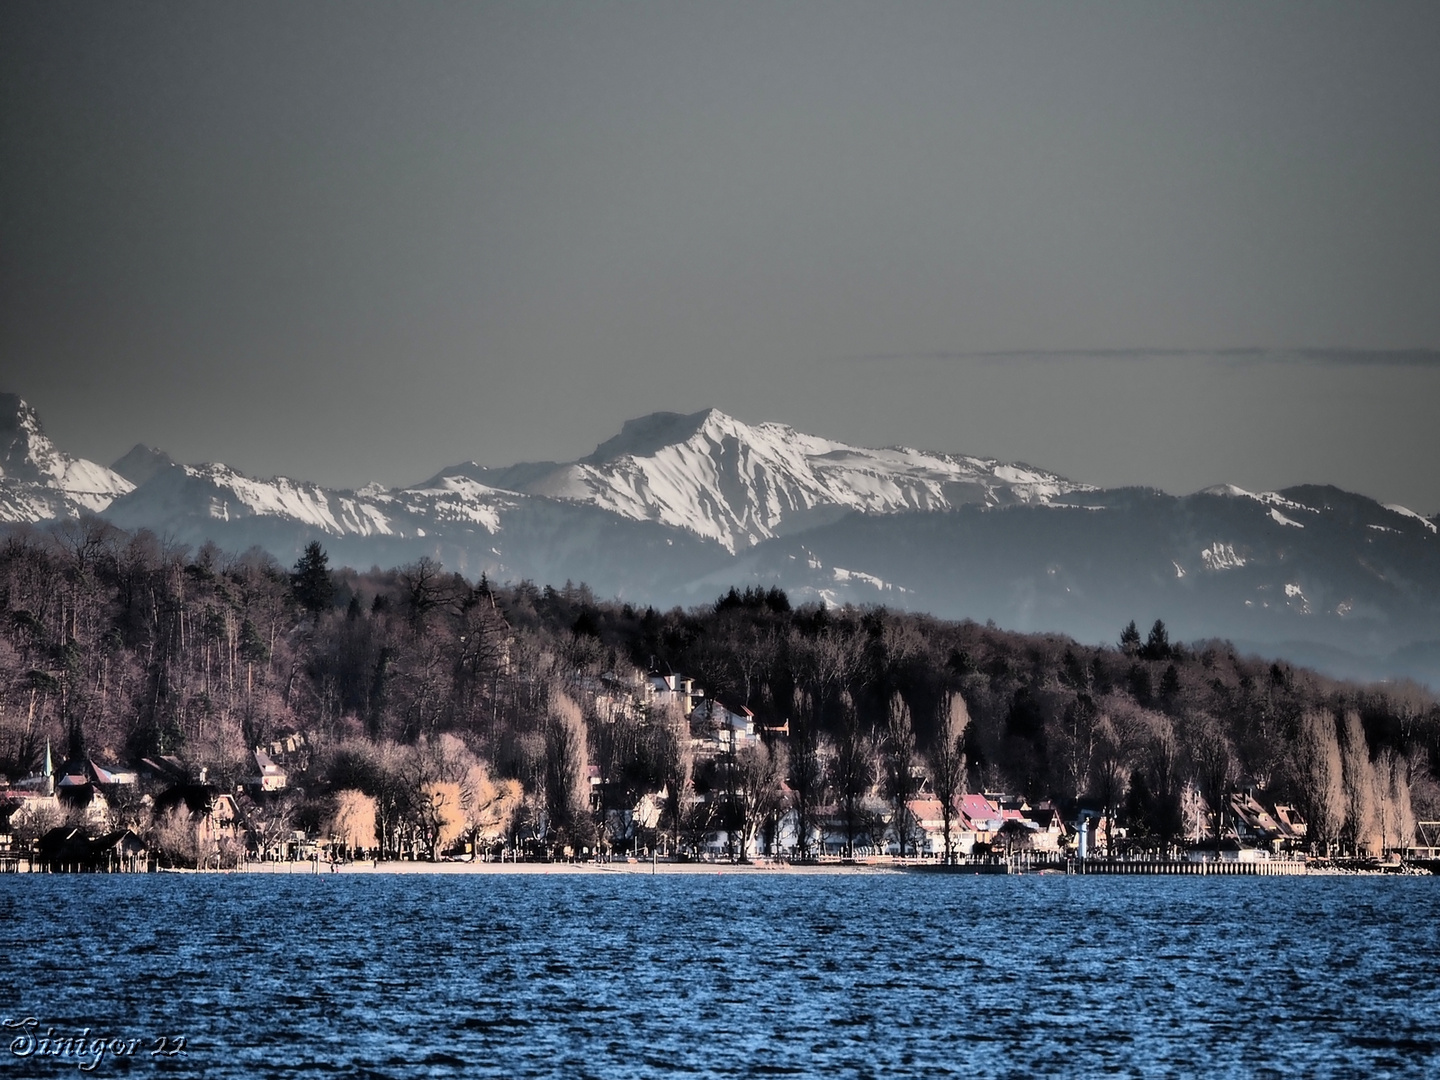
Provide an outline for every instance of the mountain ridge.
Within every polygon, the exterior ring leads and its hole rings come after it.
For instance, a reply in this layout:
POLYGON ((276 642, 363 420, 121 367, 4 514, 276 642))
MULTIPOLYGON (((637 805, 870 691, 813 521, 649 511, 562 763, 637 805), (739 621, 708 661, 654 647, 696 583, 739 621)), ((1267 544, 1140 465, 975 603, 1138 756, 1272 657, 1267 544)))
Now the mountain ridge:
POLYGON ((733 584, 783 587, 800 602, 887 604, 954 618, 993 619, 1012 628, 1055 630, 1089 641, 1131 618, 1164 617, 1178 635, 1308 645, 1318 656, 1344 653, 1382 673, 1440 681, 1440 542, 1435 521, 1334 487, 1308 484, 1266 493, 1221 484, 1181 497, 1147 488, 1101 489, 1021 464, 897 447, 868 449, 809 435, 777 422, 748 425, 717 410, 641 416, 577 461, 524 463, 497 469, 461 462, 407 487, 343 490, 285 477, 254 479, 224 464, 180 465, 161 452, 138 444, 110 469, 64 455, 45 438, 33 410, 11 395, 12 408, 0 418, 0 520, 35 523, 96 513, 125 530, 149 529, 185 545, 214 541, 235 551, 258 545, 288 563, 312 539, 351 566, 398 565, 426 556, 475 578, 587 581, 597 593, 658 606, 707 602, 733 584))

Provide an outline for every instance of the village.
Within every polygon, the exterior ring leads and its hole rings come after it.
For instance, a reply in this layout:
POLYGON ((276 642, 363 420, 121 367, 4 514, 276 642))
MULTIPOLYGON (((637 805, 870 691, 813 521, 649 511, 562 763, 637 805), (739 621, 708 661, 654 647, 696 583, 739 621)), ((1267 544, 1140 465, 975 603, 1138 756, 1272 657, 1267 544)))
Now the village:
MULTIPOLYGON (((421 781, 406 819, 397 819, 382 842, 376 798, 315 775, 319 753, 307 733, 292 733, 252 751, 253 774, 225 788, 172 755, 153 755, 132 763, 103 763, 79 754, 59 762, 49 745, 39 773, 0 787, 0 872, 140 872, 160 869, 231 870, 270 864, 423 863, 609 862, 882 865, 980 872, 1176 872, 1228 867, 1235 873, 1298 873, 1306 869, 1307 825, 1294 806, 1272 801, 1256 789, 1229 791, 1217 814, 1191 786, 1184 796, 1185 834, 1166 851, 1130 841, 1122 814, 1098 804, 1067 807, 993 791, 958 791, 948 807, 936 792, 925 763, 916 755, 899 801, 876 778, 848 801, 830 786, 825 799, 806 808, 782 770, 790 726, 764 727, 749 709, 711 697, 684 674, 652 672, 643 677, 595 676, 579 688, 599 726, 666 716, 684 721, 687 790, 646 790, 629 803, 624 783, 587 763, 581 781, 592 826, 586 844, 552 830, 543 809, 502 784, 483 798, 463 785, 421 781)), ((1434 846, 1387 853, 1380 867, 1437 858, 1434 846)), ((1433 823, 1421 822, 1420 839, 1435 835, 1433 823)))

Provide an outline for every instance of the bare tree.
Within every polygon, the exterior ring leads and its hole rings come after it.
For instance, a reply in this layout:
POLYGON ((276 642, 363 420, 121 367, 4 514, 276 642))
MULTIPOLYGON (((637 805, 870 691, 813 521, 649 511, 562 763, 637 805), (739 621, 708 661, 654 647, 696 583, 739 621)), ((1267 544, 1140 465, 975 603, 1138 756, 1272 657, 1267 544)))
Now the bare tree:
POLYGON ((1344 741, 1342 749, 1342 770, 1346 809, 1346 822, 1343 831, 1353 855, 1376 854, 1380 846, 1378 809, 1376 799, 1376 776, 1370 758, 1367 740, 1358 712, 1350 709, 1344 717, 1344 741))
POLYGON ((1195 735, 1191 751, 1191 767, 1197 787, 1209 810, 1212 832, 1217 851, 1223 834, 1225 805, 1234 770, 1234 756, 1230 743, 1214 721, 1202 721, 1195 735))
POLYGON ((854 707, 847 693, 842 698, 842 722, 831 765, 830 785, 836 796, 845 834, 845 856, 853 859, 855 838, 862 828, 864 811, 863 801, 875 783, 874 762, 866 741, 860 730, 854 707))
POLYGON ((400 569, 398 577, 407 619, 413 632, 420 634, 424 628, 427 619, 431 613, 453 599, 453 578, 445 574, 441 565, 425 555, 419 560, 400 569))
POLYGON ((374 747, 372 793, 376 801, 376 832, 382 852, 388 857, 397 857, 402 853, 415 811, 416 787, 412 777, 414 748, 386 742, 374 747))
MULTIPOLYGON (((376 834, 377 804, 373 797, 354 789, 345 789, 336 794, 336 808, 329 827, 331 835, 340 842, 347 851, 376 848, 380 845, 376 834)), ((262 845, 261 858, 267 857, 267 848, 262 845)))
POLYGON ((688 805, 693 776, 693 758, 688 735, 686 719, 678 703, 668 702, 651 718, 651 730, 657 767, 664 792, 661 820, 669 819, 673 847, 678 850, 683 830, 683 819, 688 805))
POLYGON ((1089 693, 1082 693, 1066 706, 1055 737, 1052 741, 1068 788, 1067 795, 1078 800, 1083 794, 1090 779, 1096 739, 1096 730, 1099 714, 1089 693))
POLYGON ((935 736, 928 754, 931 784, 934 795, 940 801, 944 836, 944 860, 947 865, 954 861, 953 823, 957 807, 956 803, 963 786, 966 768, 964 749, 965 734, 971 718, 960 692, 952 692, 942 700, 937 711, 935 736))
MULTIPOLYGON (((267 797, 257 805, 249 809, 246 815, 248 830, 259 857, 263 860, 269 858, 287 838, 293 835, 296 800, 293 796, 282 795, 267 797)), ((372 838, 368 846, 374 846, 374 802, 371 798, 368 827, 372 838)))
POLYGON ((197 868, 201 859, 207 853, 202 850, 195 823, 185 803, 181 801, 164 812, 153 824, 151 829, 150 846, 167 866, 197 868))
POLYGON ((796 818, 798 855, 802 859, 811 859, 819 806, 824 799, 825 772, 820 753, 820 740, 816 701, 808 692, 796 690, 790 724, 790 785, 793 793, 792 803, 796 818))
POLYGON ((523 790, 519 782, 512 778, 496 780, 485 763, 477 760, 467 770, 460 782, 460 808, 473 850, 478 850, 483 843, 501 840, 506 834, 523 798, 523 790))
POLYGON ((764 821, 778 812, 782 799, 782 787, 787 765, 785 749, 779 746, 772 748, 761 741, 743 747, 737 752, 735 765, 737 806, 739 810, 741 842, 739 854, 740 861, 748 861, 750 846, 764 821))
POLYGON ((1180 773, 1180 749, 1173 722, 1163 714, 1149 713, 1141 753, 1144 775, 1154 801, 1151 821, 1161 853, 1169 851, 1183 830, 1181 803, 1183 786, 1180 773))
POLYGON ((1334 715, 1324 710, 1311 710, 1301 715, 1294 748, 1293 767, 1296 799, 1306 820, 1309 840, 1321 853, 1329 855, 1331 846, 1338 840, 1346 821, 1347 810, 1341 753, 1337 737, 1334 715))
POLYGON ((896 838, 900 857, 904 859, 913 829, 909 805, 919 789, 914 774, 916 752, 914 732, 909 707, 897 691, 891 697, 888 709, 884 750, 885 793, 891 809, 891 829, 896 838))
POLYGON ((1095 726, 1095 747, 1092 759, 1091 791, 1101 803, 1108 855, 1114 856, 1113 832, 1116 809, 1126 794, 1135 751, 1133 718, 1124 712, 1101 714, 1095 726))
POLYGON ((1411 802, 1410 783, 1410 762, 1387 748, 1377 758, 1375 767, 1378 799, 1381 809, 1381 851, 1402 851, 1413 843, 1416 821, 1411 802))
POLYGON ((557 692, 553 695, 545 730, 545 778, 546 808, 551 828, 567 843, 577 846, 589 839, 592 832, 589 801, 587 744, 584 717, 578 705, 566 695, 557 692))

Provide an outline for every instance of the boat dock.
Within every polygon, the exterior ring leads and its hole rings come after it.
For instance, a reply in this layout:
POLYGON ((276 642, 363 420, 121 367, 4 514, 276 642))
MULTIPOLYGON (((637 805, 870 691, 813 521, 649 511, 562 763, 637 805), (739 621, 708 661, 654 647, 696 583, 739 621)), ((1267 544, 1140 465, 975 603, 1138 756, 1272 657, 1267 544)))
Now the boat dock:
POLYGON ((1303 875, 1308 872, 1307 862, 1302 858, 1286 859, 1234 860, 1229 859, 1207 860, 1129 860, 1093 858, 1073 861, 1066 870, 1071 873, 1082 875, 1181 875, 1202 876, 1221 875, 1244 876, 1282 876, 1303 875))

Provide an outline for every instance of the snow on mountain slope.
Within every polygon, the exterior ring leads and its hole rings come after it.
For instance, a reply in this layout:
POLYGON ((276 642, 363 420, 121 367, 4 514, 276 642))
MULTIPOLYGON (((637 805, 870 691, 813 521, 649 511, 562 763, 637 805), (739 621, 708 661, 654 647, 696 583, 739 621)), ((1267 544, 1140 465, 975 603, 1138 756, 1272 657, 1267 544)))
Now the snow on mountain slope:
POLYGON ((210 519, 225 522, 244 517, 270 517, 284 520, 334 536, 351 535, 365 536, 390 535, 398 532, 381 498, 363 498, 353 493, 327 490, 317 485, 280 477, 264 480, 252 479, 223 464, 208 464, 196 466, 177 466, 157 472, 135 491, 111 504, 105 516, 121 528, 156 528, 158 523, 180 520, 210 519))
POLYGON ((747 425, 714 409, 691 415, 659 413, 628 422, 620 434, 580 461, 552 466, 518 466, 504 470, 482 470, 485 480, 504 488, 597 506, 636 520, 656 521, 720 543, 732 553, 768 539, 834 521, 848 511, 883 513, 948 509, 969 504, 1047 503, 1072 491, 1093 490, 1041 471, 987 459, 931 453, 903 447, 871 450, 808 435, 780 423, 747 425))
POLYGON ((497 490, 466 476, 441 476, 425 484, 397 490, 380 498, 387 503, 397 506, 416 519, 428 519, 438 523, 456 523, 479 526, 492 535, 501 531, 501 514, 517 506, 523 497, 497 490))
POLYGON ((1435 523, 1409 508, 1396 504, 1387 504, 1383 507, 1389 511, 1420 522, 1432 533, 1440 532, 1435 523))
POLYGON ((130 491, 134 484, 104 466, 60 452, 44 433, 35 410, 15 394, 0 394, 0 521, 32 522, 103 510, 115 498, 130 491))
POLYGON ((284 477, 253 479, 221 463, 195 466, 174 465, 153 473, 145 483, 110 507, 105 517, 123 528, 157 528, 157 523, 208 520, 227 523, 243 518, 267 518, 314 530, 329 537, 369 537, 418 538, 443 534, 449 526, 476 527, 491 535, 501 530, 501 515, 525 497, 497 491, 467 477, 443 475, 413 488, 387 490, 373 484, 357 492, 330 489, 284 477))

